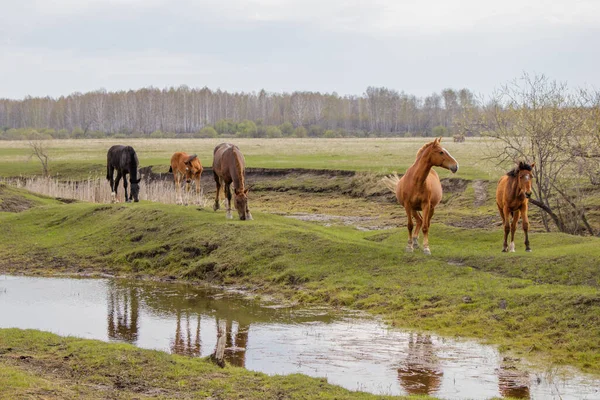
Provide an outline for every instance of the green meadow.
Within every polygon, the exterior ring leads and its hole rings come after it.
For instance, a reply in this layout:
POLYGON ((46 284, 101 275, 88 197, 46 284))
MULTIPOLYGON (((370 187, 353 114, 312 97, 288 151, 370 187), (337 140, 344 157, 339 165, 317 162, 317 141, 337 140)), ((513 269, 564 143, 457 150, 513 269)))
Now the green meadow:
MULTIPOLYGON (((332 169, 375 172, 379 173, 402 172, 411 165, 419 148, 430 139, 425 138, 337 139, 301 139, 297 138, 275 139, 127 139, 51 140, 45 142, 50 160, 50 170, 53 175, 67 179, 77 178, 82 179, 91 175, 106 176, 106 152, 112 144, 129 144, 136 150, 140 163, 140 167, 155 166, 155 172, 167 172, 171 155, 178 150, 197 154, 204 166, 211 166, 214 146, 227 140, 238 145, 244 154, 248 167, 261 168, 279 168, 332 169)), ((494 179, 502 170, 492 161, 483 159, 481 151, 488 149, 493 154, 497 145, 494 141, 473 138, 463 143, 453 143, 451 138, 444 138, 442 143, 460 163, 459 176, 464 179, 494 179)), ((41 163, 33 157, 27 141, 1 141, 0 146, 0 176, 27 176, 41 174, 41 163)), ((440 176, 450 176, 451 172, 443 171, 440 176)))
MULTIPOLYGON (((463 186, 448 191, 434 217, 430 235, 432 256, 404 252, 407 236, 403 209, 376 189, 378 176, 391 171, 401 172, 413 162, 415 152, 427 140, 415 139, 235 140, 245 154, 248 167, 333 169, 361 171, 354 177, 305 176, 264 179, 257 183, 251 202, 254 221, 225 220, 224 212, 193 206, 186 207, 143 201, 137 204, 98 204, 61 201, 0 184, 0 209, 21 212, 0 212, 1 235, 0 270, 5 273, 48 274, 106 273, 144 278, 168 278, 245 288, 285 303, 328 305, 362 310, 379 315, 396 327, 437 332, 442 335, 473 338, 496 345, 508 355, 524 358, 541 366, 570 365, 594 374, 600 374, 600 238, 544 232, 532 211, 533 231, 530 235, 533 253, 524 253, 522 230, 517 231, 517 253, 501 253, 502 235, 493 196, 496 180, 503 171, 482 156, 482 148, 493 148, 494 144, 479 139, 445 146, 461 164, 457 176, 441 169, 441 178, 463 178, 463 186), (380 229, 360 230, 355 223, 306 221, 289 218, 296 212, 351 217, 369 216, 380 229), (16 211, 14 204, 27 204, 16 211)), ((102 381, 114 366, 104 359, 110 352, 124 351, 122 363, 155 366, 158 360, 169 360, 169 366, 156 366, 158 374, 177 374, 181 365, 206 371, 213 379, 181 377, 199 392, 221 390, 235 398, 241 392, 234 379, 246 379, 298 398, 312 398, 310 390, 323 386, 322 398, 344 398, 348 393, 301 376, 271 378, 231 367, 219 372, 203 360, 190 360, 126 346, 62 338, 44 333, 0 330, 0 364, 0 380, 11 382, 12 394, 23 394, 33 386, 72 391, 83 390, 77 383, 64 388, 53 381, 51 371, 38 375, 2 354, 4 345, 59 365, 64 352, 73 354, 85 385, 102 381), (43 347, 46 342, 61 343, 59 347, 43 347)), ((79 179, 94 173, 101 176, 108 140, 80 141, 49 142, 51 172, 65 179, 79 179)), ((156 171, 167 171, 170 154, 177 149, 195 153, 210 167, 215 140, 131 140, 142 166, 153 165, 156 171)), ((40 164, 28 159, 26 142, 0 142, 0 177, 40 174, 40 164)), ((144 382, 162 378, 141 372, 133 378, 144 382)), ((249 393, 245 398, 262 398, 249 393)), ((278 398, 270 391, 266 398, 278 398)))

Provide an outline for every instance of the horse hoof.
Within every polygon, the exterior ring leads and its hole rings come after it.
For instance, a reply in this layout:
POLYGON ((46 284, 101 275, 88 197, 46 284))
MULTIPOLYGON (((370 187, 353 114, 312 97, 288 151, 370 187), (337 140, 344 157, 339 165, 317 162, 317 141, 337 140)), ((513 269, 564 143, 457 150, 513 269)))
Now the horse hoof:
POLYGON ((218 205, 214 205, 213 207, 213 211, 217 211, 219 208, 219 206, 218 205))
POLYGON ((233 217, 231 213, 227 213, 226 215, 226 219, 233 219, 233 217))
POLYGON ((502 252, 508 252, 508 249, 504 248, 503 250, 502 248, 502 252))
POLYGON ((406 252, 412 253, 413 251, 413 247, 409 246, 406 247, 406 252))
POLYGON ((249 220, 253 220, 253 219, 252 215, 248 213, 247 216, 247 218, 245 219, 249 220))
POLYGON ((532 250, 530 249, 526 249, 526 252, 532 252, 532 250))
POLYGON ((424 248, 423 251, 424 254, 427 255, 431 255, 431 252, 429 248, 424 248))

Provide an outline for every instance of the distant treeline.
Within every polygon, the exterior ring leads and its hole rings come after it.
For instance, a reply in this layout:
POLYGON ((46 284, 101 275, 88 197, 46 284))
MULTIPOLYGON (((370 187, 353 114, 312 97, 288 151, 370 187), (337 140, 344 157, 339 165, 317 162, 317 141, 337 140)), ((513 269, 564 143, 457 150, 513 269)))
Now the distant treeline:
POLYGON ((219 136, 268 137, 419 136, 446 135, 455 133, 455 120, 476 108, 472 93, 466 89, 456 90, 450 89, 422 98, 385 88, 369 87, 362 96, 340 96, 335 93, 304 92, 282 93, 269 93, 263 90, 258 93, 233 93, 205 88, 197 89, 182 86, 168 89, 145 88, 133 91, 108 92, 101 90, 83 94, 75 93, 58 99, 49 97, 39 98, 28 97, 22 100, 0 99, 0 139, 18 139, 34 134, 42 137, 67 138, 115 136, 156 137, 214 137, 219 136))

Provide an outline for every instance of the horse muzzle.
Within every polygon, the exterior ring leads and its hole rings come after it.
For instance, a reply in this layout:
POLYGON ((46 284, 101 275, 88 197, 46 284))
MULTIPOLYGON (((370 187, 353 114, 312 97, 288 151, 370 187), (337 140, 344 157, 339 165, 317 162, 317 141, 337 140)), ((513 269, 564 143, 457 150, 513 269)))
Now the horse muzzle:
POLYGON ((459 167, 458 168, 458 164, 457 164, 453 166, 452 166, 449 168, 452 173, 456 173, 457 172, 459 167))
POLYGON ((525 194, 526 198, 530 199, 532 195, 532 193, 530 192, 526 193, 525 194))

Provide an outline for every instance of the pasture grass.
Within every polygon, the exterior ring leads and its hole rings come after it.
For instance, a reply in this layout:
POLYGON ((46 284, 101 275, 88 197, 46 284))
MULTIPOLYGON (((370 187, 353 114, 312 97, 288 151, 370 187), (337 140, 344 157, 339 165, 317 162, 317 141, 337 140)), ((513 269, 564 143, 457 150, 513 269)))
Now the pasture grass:
POLYGON ((231 399, 235 398, 252 399, 381 399, 390 397, 349 391, 340 387, 327 384, 326 379, 312 378, 299 374, 280 376, 271 376, 237 367, 229 366, 221 369, 205 358, 194 358, 168 354, 164 352, 140 349, 128 344, 120 344, 58 336, 54 334, 30 330, 0 329, 0 399, 105 399, 109 398, 128 399, 156 398, 161 399, 231 399))
MULTIPOLYGON (((155 172, 168 172, 171 155, 178 150, 197 154, 203 166, 210 166, 212 162, 212 153, 216 145, 225 141, 237 144, 243 152, 248 167, 276 168, 332 169, 375 172, 381 174, 395 172, 403 173, 414 161, 417 150, 433 138, 375 138, 363 139, 355 138, 333 139, 290 138, 280 139, 254 139, 231 138, 227 139, 117 139, 57 140, 44 141, 50 160, 49 166, 52 176, 71 179, 85 179, 91 176, 105 176, 106 152, 112 144, 126 144, 134 146, 140 162, 140 167, 155 166, 155 172)), ((466 179, 497 179, 509 165, 499 169, 492 161, 484 159, 482 151, 487 148, 492 155, 498 144, 490 139, 470 138, 465 143, 454 143, 447 138, 441 142, 459 162, 460 168, 456 176, 445 170, 440 170, 441 178, 454 176, 466 179)), ((28 141, 0 141, 0 177, 29 176, 42 173, 39 160, 32 158, 28 141)))
POLYGON ((406 234, 404 228, 364 232, 348 226, 327 226, 254 211, 255 221, 225 220, 224 212, 188 207, 142 202, 137 204, 100 204, 78 203, 37 207, 21 213, 0 215, 3 232, 3 245, 0 249, 0 270, 13 273, 57 273, 96 272, 143 277, 159 277, 208 282, 250 288, 260 293, 303 304, 328 304, 334 307, 349 307, 381 314, 396 326, 436 331, 443 335, 470 337, 497 344, 515 354, 558 364, 571 364, 589 372, 600 373, 600 271, 595 260, 600 259, 600 239, 541 233, 531 233, 533 253, 525 253, 522 243, 517 245, 517 254, 500 253, 501 233, 497 230, 457 228, 437 223, 431 229, 431 258, 419 253, 404 253, 406 234))

